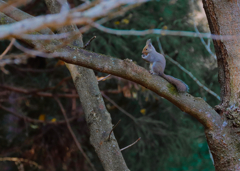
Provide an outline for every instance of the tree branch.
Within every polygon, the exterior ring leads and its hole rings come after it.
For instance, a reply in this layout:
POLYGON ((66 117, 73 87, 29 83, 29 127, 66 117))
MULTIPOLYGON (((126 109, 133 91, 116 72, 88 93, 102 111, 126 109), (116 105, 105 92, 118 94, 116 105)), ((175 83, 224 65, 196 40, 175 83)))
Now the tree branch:
MULTIPOLYGON (((136 4, 146 2, 150 0, 112 0, 110 1, 101 1, 100 3, 93 7, 89 9, 82 12, 78 12, 78 8, 77 7, 68 11, 62 11, 56 14, 50 14, 27 19, 19 22, 6 25, 0 26, 0 39, 2 39, 12 37, 17 37, 22 34, 25 33, 40 30, 44 28, 49 27, 57 29, 60 27, 67 25, 78 24, 84 24, 93 22, 97 18, 106 16, 113 10, 117 8, 122 5, 132 4, 136 4)), ((1 1, 0 2, 4 3, 5 2, 1 1)))
POLYGON ((65 110, 62 105, 62 104, 59 99, 55 97, 55 99, 57 102, 63 114, 66 121, 67 127, 75 142, 75 143, 77 146, 79 150, 87 161, 91 167, 93 171, 97 171, 96 170, 94 166, 91 162, 87 155, 86 154, 83 150, 81 145, 78 141, 71 127, 66 114, 65 110))
MULTIPOLYGON (((2 109, 10 113, 19 118, 23 119, 28 122, 36 123, 45 124, 55 124, 53 125, 61 124, 65 124, 66 122, 66 120, 62 120, 56 122, 48 121, 44 121, 36 119, 33 119, 19 113, 14 110, 11 109, 3 106, 0 103, 0 109, 2 109)), ((70 119, 67 119, 68 122, 70 122, 78 118, 76 117, 78 116, 73 116, 75 117, 71 117, 70 119)))
POLYGON ((72 49, 69 47, 61 50, 65 51, 72 52, 72 56, 66 57, 60 57, 58 58, 66 62, 82 66, 96 70, 102 72, 107 73, 118 76, 137 83, 153 91, 159 95, 165 98, 174 104, 183 111, 193 116, 194 117, 207 128, 212 129, 217 126, 218 127, 221 123, 221 119, 219 115, 201 98, 194 97, 186 93, 180 95, 176 90, 174 86, 170 84, 162 78, 158 76, 151 75, 147 70, 137 65, 129 59, 122 60, 104 55, 96 53, 81 49, 77 50, 72 49))

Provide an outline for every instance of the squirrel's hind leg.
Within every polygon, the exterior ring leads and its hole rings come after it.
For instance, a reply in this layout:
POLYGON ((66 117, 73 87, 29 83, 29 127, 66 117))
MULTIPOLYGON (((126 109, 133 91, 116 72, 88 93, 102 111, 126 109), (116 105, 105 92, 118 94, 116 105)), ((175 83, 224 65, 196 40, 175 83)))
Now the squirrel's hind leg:
POLYGON ((162 76, 162 75, 164 72, 164 66, 163 68, 162 63, 158 62, 154 62, 152 66, 152 70, 155 76, 156 75, 162 76))

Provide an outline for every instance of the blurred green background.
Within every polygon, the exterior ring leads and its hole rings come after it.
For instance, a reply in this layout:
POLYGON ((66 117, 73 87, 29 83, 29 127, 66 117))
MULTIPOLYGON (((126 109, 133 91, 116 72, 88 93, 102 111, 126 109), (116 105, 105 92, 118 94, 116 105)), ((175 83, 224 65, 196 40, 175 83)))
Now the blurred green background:
MULTIPOLYGON (((135 83, 113 76, 106 80, 99 82, 99 89, 123 109, 136 118, 134 121, 106 99, 106 106, 112 117, 112 123, 116 124, 121 118, 120 124, 113 130, 121 148, 130 144, 140 137, 142 138, 138 143, 122 152, 130 171, 213 171, 214 167, 210 158, 203 127, 196 119, 185 113, 163 98, 135 83)), ((29 123, 12 115, 1 109, 0 122, 0 157, 17 157, 31 160, 43 166, 45 170, 63 170, 74 171, 83 170, 87 171, 91 169, 78 150, 65 124, 49 125, 29 123)), ((151 38, 154 46, 158 52, 157 38, 160 39, 164 52, 179 63, 194 75, 199 81, 218 94, 221 94, 217 79, 217 66, 216 61, 206 50, 199 38, 149 35, 143 36, 118 36, 104 33, 96 29, 92 29, 83 35, 84 43, 94 36, 98 36, 87 49, 122 59, 128 58, 147 69, 149 65, 141 59, 141 52, 147 39, 151 38)), ((188 0, 162 0, 149 2, 127 12, 124 16, 120 16, 108 22, 104 26, 117 29, 132 29, 141 30, 154 28, 174 30, 194 31, 193 19, 193 10, 188 0)), ((26 64, 18 65, 9 65, 5 67, 9 72, 9 74, 0 73, 0 84, 29 90, 36 89, 42 92, 55 93, 76 93, 69 71, 61 62, 55 59, 37 58, 29 59, 26 64), (61 82, 61 84, 53 89, 49 89, 55 86, 61 82)), ((42 120, 57 121, 64 119, 56 101, 52 98, 37 96, 9 91, 2 89, 0 92, 7 92, 1 94, 1 104, 17 111, 31 118, 42 120)), ((103 169, 97 156, 89 142, 89 133, 79 99, 60 98, 69 117, 79 115, 78 119, 74 120, 71 125, 80 143, 92 162, 99 171, 103 169)), ((201 97, 212 106, 216 105, 220 102, 213 96, 198 86, 195 81, 168 60, 165 73, 182 80, 187 83, 190 89, 189 93, 196 97, 201 97)), ((33 15, 45 14, 49 12, 42 1, 35 0, 20 9, 33 15)), ((18 170, 14 162, 0 162, 0 167, 2 171, 18 170)), ((198 28, 200 32, 206 32, 208 27, 199 21, 198 28)), ((0 51, 3 51, 8 46, 9 41, 1 41, 0 51)), ((39 170, 29 165, 25 164, 25 170, 39 170)), ((79 1, 69 1, 72 7, 78 5, 79 1)), ((95 71, 98 78, 108 75, 95 71)), ((195 13, 199 12, 196 3, 195 13)), ((212 43, 211 48, 214 52, 212 43)))

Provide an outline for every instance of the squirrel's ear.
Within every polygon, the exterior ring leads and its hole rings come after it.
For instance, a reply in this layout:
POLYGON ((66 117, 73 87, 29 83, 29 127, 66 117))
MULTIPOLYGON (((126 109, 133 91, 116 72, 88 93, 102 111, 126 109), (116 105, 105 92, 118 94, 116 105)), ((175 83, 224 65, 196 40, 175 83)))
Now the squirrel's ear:
POLYGON ((148 39, 146 43, 147 44, 151 44, 151 39, 148 39))
POLYGON ((149 46, 147 47, 151 49, 152 48, 152 44, 150 43, 146 45, 149 46))

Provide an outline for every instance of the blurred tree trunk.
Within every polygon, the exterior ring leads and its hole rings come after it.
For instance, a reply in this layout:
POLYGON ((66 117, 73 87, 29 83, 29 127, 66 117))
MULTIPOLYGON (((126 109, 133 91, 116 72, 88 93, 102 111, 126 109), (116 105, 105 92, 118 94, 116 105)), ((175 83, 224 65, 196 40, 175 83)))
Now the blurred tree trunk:
MULTIPOLYGON (((208 143, 214 159, 216 171, 227 171, 240 170, 240 139, 239 135, 240 131, 240 107, 239 109, 240 101, 240 53, 239 38, 236 37, 236 39, 226 40, 213 40, 218 62, 219 82, 221 87, 221 91, 222 103, 216 107, 216 111, 219 113, 223 120, 223 124, 221 125, 219 129, 207 130, 205 131, 208 143)), ((207 17, 210 29, 212 34, 220 35, 240 35, 240 11, 239 0, 203 0, 203 4, 207 17)))
MULTIPOLYGON (((110 171, 114 170, 116 171, 129 170, 121 153, 116 139, 113 132, 110 140, 106 141, 112 128, 111 117, 110 113, 107 110, 100 91, 98 85, 94 72, 90 69, 75 65, 65 63, 71 74, 74 84, 79 95, 80 101, 83 108, 86 120, 89 127, 90 133, 90 141, 94 148, 103 166, 105 171, 110 171)), ((59 13, 61 9, 61 5, 60 3, 67 4, 66 0, 57 1, 59 0, 45 0, 46 3, 51 13, 59 13)), ((66 32, 77 31, 78 29, 76 25, 71 25, 58 28, 60 33, 66 32)), ((71 43, 72 46, 75 46, 76 49, 84 46, 83 45, 82 34, 76 40, 71 43)))

